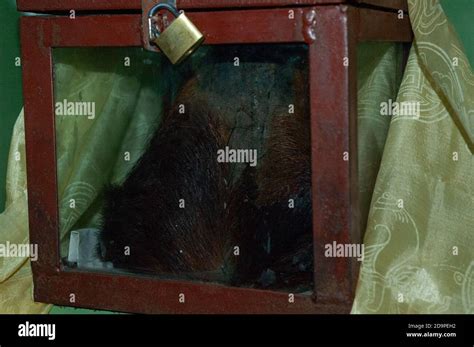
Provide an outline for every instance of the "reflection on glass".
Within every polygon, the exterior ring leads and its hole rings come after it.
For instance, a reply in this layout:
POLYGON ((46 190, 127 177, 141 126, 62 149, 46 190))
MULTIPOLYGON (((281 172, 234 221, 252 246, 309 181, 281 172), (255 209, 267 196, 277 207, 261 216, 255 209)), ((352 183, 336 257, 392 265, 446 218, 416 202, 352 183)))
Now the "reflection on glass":
POLYGON ((189 60, 174 68, 161 55, 136 48, 56 49, 54 55, 57 160, 61 247, 61 256, 65 266, 84 270, 146 275, 167 279, 213 282, 227 285, 297 292, 310 291, 312 287, 313 257, 311 195, 311 155, 308 95, 307 49, 305 45, 226 45, 201 47, 189 60))

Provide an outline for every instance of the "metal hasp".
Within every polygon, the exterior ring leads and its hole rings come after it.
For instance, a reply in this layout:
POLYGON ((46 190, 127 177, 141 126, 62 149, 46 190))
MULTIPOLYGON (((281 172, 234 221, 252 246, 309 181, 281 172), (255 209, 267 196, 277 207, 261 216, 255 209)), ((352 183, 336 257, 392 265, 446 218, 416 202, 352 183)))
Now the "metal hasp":
MULTIPOLYGON (((189 19, 182 11, 181 14, 172 3, 163 2, 154 5, 149 9, 143 7, 143 13, 147 13, 147 22, 143 24, 143 28, 147 27, 148 36, 147 41, 157 46, 169 59, 174 64, 178 64, 188 57, 201 45, 204 40, 204 36, 194 24, 189 19), (176 18, 166 28, 161 31, 157 22, 156 17, 161 10, 165 10, 171 13, 176 18)), ((165 21, 162 26, 165 26, 165 21)))

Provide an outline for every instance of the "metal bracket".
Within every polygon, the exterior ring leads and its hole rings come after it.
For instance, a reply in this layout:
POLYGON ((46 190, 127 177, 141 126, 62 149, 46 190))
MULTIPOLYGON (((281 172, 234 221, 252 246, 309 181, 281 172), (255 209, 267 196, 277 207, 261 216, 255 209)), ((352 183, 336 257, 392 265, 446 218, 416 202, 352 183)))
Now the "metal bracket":
MULTIPOLYGON (((161 51, 156 46, 151 44, 149 38, 150 29, 148 17, 148 13, 153 6, 159 3, 167 3, 175 7, 176 7, 176 0, 142 0, 142 41, 143 47, 147 50, 155 52, 161 51)), ((164 23, 167 24, 169 23, 164 23)))

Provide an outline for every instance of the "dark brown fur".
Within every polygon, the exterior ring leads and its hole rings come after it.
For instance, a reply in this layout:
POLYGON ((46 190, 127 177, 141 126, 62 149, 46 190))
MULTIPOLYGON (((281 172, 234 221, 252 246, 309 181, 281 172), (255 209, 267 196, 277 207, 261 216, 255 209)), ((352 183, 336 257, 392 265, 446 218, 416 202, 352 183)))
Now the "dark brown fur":
MULTIPOLYGON (((149 147, 122 186, 108 188, 104 210, 103 239, 106 251, 105 259, 113 262, 116 267, 166 276, 213 281, 240 286, 249 286, 267 288, 296 288, 304 290, 310 287, 312 279, 311 183, 309 116, 303 100, 296 105, 295 114, 281 113, 273 118, 264 161, 256 168, 247 166, 236 181, 232 177, 233 167, 229 164, 217 163, 217 151, 228 144, 232 135, 226 123, 226 116, 215 112, 206 101, 206 97, 193 79, 183 87, 172 111, 168 114, 150 142, 149 147), (180 114, 177 107, 181 104, 186 105, 186 114, 180 114), (185 199, 185 209, 179 208, 179 199, 185 199), (289 199, 295 199, 295 208, 289 209, 289 199), (130 246, 131 254, 126 256, 123 249, 130 246), (233 255, 234 247, 239 247, 240 255, 233 255)), ((297 85, 304 85, 305 81, 298 74, 297 85)))
POLYGON ((162 274, 188 274, 192 277, 201 272, 225 272, 231 265, 226 263, 231 260, 230 254, 234 236, 221 227, 229 210, 224 208, 229 189, 226 183, 228 165, 216 163, 216 151, 225 145, 229 139, 226 128, 219 119, 207 105, 205 97, 198 93, 192 81, 184 88, 172 112, 167 115, 159 129, 150 142, 149 147, 122 186, 110 188, 107 192, 103 227, 104 243, 107 251, 106 260, 112 260, 116 267, 162 274), (182 103, 186 105, 186 114, 179 114, 177 106, 182 103), (123 251, 126 246, 130 247, 131 255, 125 255, 123 251), (179 204, 180 199, 184 199, 186 208, 180 208, 179 204))
POLYGON ((254 276, 261 276, 257 281, 262 287, 280 288, 300 286, 305 284, 309 288, 313 278, 313 262, 311 184, 311 146, 309 114, 304 96, 306 81, 302 73, 297 73, 294 82, 296 89, 296 101, 294 114, 282 112, 273 118, 270 135, 266 147, 266 155, 256 174, 256 184, 258 188, 255 202, 257 213, 255 224, 252 233, 243 238, 247 241, 247 248, 253 248, 251 253, 260 255, 253 259, 254 265, 247 264, 246 269, 255 269, 254 276), (290 198, 294 201, 294 208, 290 208, 290 198))

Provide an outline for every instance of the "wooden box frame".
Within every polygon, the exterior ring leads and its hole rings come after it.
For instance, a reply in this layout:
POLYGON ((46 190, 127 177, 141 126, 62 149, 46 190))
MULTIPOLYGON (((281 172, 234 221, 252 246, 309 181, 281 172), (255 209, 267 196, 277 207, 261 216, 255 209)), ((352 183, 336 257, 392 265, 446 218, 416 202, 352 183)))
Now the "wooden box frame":
MULTIPOLYGON (((34 297, 36 301, 63 305, 130 312, 153 313, 349 313, 358 276, 358 262, 351 258, 324 258, 324 245, 335 241, 339 243, 360 243, 357 172, 357 43, 363 41, 411 42, 412 35, 408 18, 398 19, 397 12, 351 6, 332 0, 285 0, 279 3, 290 7, 277 7, 274 0, 265 1, 266 6, 256 9, 251 7, 258 1, 228 0, 247 4, 246 8, 220 9, 217 15, 213 10, 187 11, 188 16, 206 35, 206 44, 285 43, 306 43, 309 47, 309 80, 312 142, 312 175, 314 258, 314 295, 295 295, 295 301, 291 304, 287 293, 197 283, 66 270, 60 264, 55 139, 55 126, 52 73, 52 47, 71 47, 142 46, 142 18, 140 13, 94 15, 89 13, 70 19, 66 16, 21 17, 21 34, 29 206, 30 242, 39 245, 39 260, 32 263, 34 282, 34 297), (186 295, 185 304, 178 303, 180 292, 186 295), (342 160, 344 151, 350 153, 350 161, 342 160), (290 9, 296 15, 292 21, 287 18, 290 9), (345 57, 349 58, 349 67, 342 65, 345 57), (75 303, 70 303, 70 294, 75 294, 75 303)), ((18 0, 19 10, 59 10, 46 1, 29 0, 18 0)), ((98 9, 90 6, 99 2, 79 0, 51 1, 62 8, 98 9)), ((136 9, 139 0, 116 0, 126 9, 136 9)), ((184 8, 197 8, 201 0, 180 0, 184 8)), ((403 1, 395 0, 391 3, 395 5, 403 1)), ((207 1, 216 5, 222 1, 207 1)))

